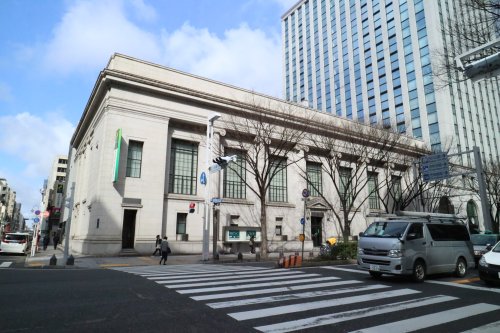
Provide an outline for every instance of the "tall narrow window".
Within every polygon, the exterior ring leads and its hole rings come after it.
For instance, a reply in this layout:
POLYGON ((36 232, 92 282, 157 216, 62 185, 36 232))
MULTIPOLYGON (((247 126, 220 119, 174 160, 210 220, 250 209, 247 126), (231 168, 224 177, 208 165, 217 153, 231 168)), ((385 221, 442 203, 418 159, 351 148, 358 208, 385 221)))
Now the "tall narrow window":
POLYGON ((346 200, 346 206, 349 206, 351 202, 352 198, 352 188, 351 183, 352 181, 351 176, 351 172, 352 172, 350 168, 340 168, 339 172, 340 176, 340 185, 339 183, 340 194, 341 200, 346 200))
POLYGON ((177 219, 176 230, 176 234, 186 234, 186 227, 187 213, 177 213, 177 219))
MULTIPOLYGON (((392 196, 395 202, 398 203, 401 201, 402 197, 401 177, 399 176, 392 176, 391 178, 392 186, 391 190, 392 196)), ((400 208, 398 207, 397 207, 398 209, 400 208)))
POLYGON ((280 158, 273 158, 270 163, 271 177, 272 177, 269 188, 269 202, 287 202, 287 180, 286 159, 280 158))
POLYGON ((136 141, 130 140, 129 142, 127 159, 126 176, 134 178, 141 178, 141 164, 142 160, 143 142, 136 141))
POLYGON ((369 173, 368 176, 368 180, 369 204, 369 208, 372 209, 380 209, 379 197, 378 192, 378 177, 377 173, 369 173))
POLYGON ((169 184, 169 193, 192 195, 196 195, 197 177, 198 149, 198 144, 186 141, 173 139, 171 147, 171 158, 169 184))
POLYGON ((246 198, 246 161, 244 158, 243 152, 235 151, 228 151, 226 155, 236 155, 237 157, 236 161, 229 164, 224 171, 223 186, 224 191, 223 195, 225 198, 244 199, 246 198))
POLYGON ((306 165, 307 183, 307 187, 311 196, 320 196, 322 192, 322 169, 321 164, 308 162, 306 165))

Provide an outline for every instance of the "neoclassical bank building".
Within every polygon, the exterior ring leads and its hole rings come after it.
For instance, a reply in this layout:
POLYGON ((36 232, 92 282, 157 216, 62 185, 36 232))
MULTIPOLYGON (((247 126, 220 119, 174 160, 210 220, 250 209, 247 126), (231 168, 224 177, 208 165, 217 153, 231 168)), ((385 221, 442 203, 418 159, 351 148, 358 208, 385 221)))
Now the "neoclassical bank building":
MULTIPOLYGON (((209 244, 209 253, 233 253, 249 251, 248 241, 253 235, 259 248, 265 236, 269 252, 305 250, 309 252, 332 236, 342 238, 342 211, 335 189, 340 185, 335 183, 357 158, 355 152, 342 147, 341 140, 350 141, 379 143, 375 137, 360 139, 364 133, 346 133, 345 129, 352 121, 310 109, 303 105, 289 102, 115 53, 97 79, 81 118, 71 139, 66 199, 70 207, 65 212, 65 220, 70 221, 69 240, 70 251, 77 254, 116 255, 128 251, 144 254, 152 254, 156 235, 167 236, 174 254, 202 253, 204 244, 209 244), (319 155, 344 160, 336 178, 329 176, 319 155), (260 170, 274 170, 271 179, 265 174, 256 176, 257 170, 266 163, 278 167, 260 170), (227 167, 214 163, 213 159, 225 156, 236 157, 227 167), (268 182, 263 192, 258 190, 267 177, 268 182), (261 148, 269 155, 255 156, 261 148)), ((392 180, 401 180, 398 163, 411 165, 410 161, 427 153, 424 142, 406 137, 390 148, 399 155, 392 162, 380 163, 380 159, 369 169, 365 191, 373 190, 375 184, 383 182, 381 176, 389 171, 392 180)), ((367 199, 357 205, 348 232, 354 238, 383 210, 375 196, 364 195, 367 199)), ((376 159, 368 155, 363 158, 367 164, 376 159)))

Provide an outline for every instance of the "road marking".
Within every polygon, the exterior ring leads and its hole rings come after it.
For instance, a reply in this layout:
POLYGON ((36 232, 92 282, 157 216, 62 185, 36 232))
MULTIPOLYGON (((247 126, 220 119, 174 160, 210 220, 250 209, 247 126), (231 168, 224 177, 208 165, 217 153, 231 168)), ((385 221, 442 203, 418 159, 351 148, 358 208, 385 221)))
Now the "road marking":
POLYGON ((330 277, 324 277, 308 279, 301 279, 305 276, 303 275, 297 277, 300 279, 294 280, 292 279, 284 281, 272 282, 263 283, 247 284, 243 284, 227 286, 206 288, 201 288, 181 290, 176 290, 179 294, 184 294, 203 293, 221 291, 226 290, 245 289, 249 289, 253 288, 274 286, 278 285, 301 284, 305 284, 318 281, 328 281, 333 279, 330 277))
POLYGON ((496 288, 491 288, 485 287, 475 286, 464 284, 460 284, 448 282, 431 280, 426 280, 425 283, 429 283, 436 284, 451 286, 456 287, 468 289, 478 290, 482 291, 500 293, 500 289, 496 288))
POLYGON ((459 280, 450 281, 450 282, 455 283, 462 284, 466 283, 470 283, 480 281, 480 278, 478 277, 472 277, 474 278, 470 278, 459 280))
MULTIPOLYGON (((250 282, 271 281, 291 279, 293 277, 288 276, 280 276, 276 277, 268 277, 249 279, 238 279, 222 281, 194 283, 169 285, 169 281, 155 281, 156 283, 163 284, 168 288, 172 289, 177 288, 199 287, 206 286, 212 286, 233 284, 235 283, 250 282)), ((300 274, 300 276, 294 276, 294 278, 317 277, 321 274, 300 274)))
POLYGON ((7 268, 11 266, 13 262, 4 262, 0 263, 0 268, 7 268))
MULTIPOLYGON (((355 280, 343 280, 345 281, 323 282, 325 283, 310 284, 295 286, 289 286, 276 288, 272 288, 256 290, 250 290, 238 292, 225 293, 205 295, 195 296, 190 297, 194 300, 209 300, 231 298, 243 296, 253 296, 261 294, 268 294, 282 292, 287 292, 296 290, 317 289, 315 288, 330 287, 355 283, 361 283, 361 281, 355 280)), ((328 280, 337 280, 340 278, 334 277, 329 277, 328 280)))
POLYGON ((420 293, 420 291, 404 288, 406 289, 393 290, 362 295, 342 298, 319 301, 308 302, 270 308, 231 313, 227 314, 238 321, 261 318, 278 315, 287 314, 329 307, 333 307, 341 305, 358 303, 359 302, 364 302, 394 297, 410 295, 420 293))
POLYGON ((414 331, 423 329, 461 319, 493 311, 500 309, 500 306, 483 303, 476 304, 439 312, 394 322, 355 331, 350 333, 377 333, 381 332, 388 333, 400 333, 402 327, 410 328, 414 331))
POLYGON ((248 305, 265 303, 280 302, 290 300, 297 300, 316 297, 322 297, 326 296, 365 291, 385 288, 389 288, 389 286, 377 284, 378 285, 373 285, 361 287, 352 287, 330 290, 324 290, 300 293, 289 294, 255 298, 231 301, 227 301, 212 303, 208 303, 207 305, 215 309, 248 305))
POLYGON ((105 268, 110 267, 127 267, 131 265, 129 264, 102 264, 98 266, 105 268))
MULTIPOLYGON (((238 276, 247 274, 251 273, 255 275, 256 274, 270 272, 291 271, 287 269, 276 269, 272 270, 268 269, 263 270, 249 271, 240 272, 242 271, 233 271, 221 273, 216 272, 214 273, 208 273, 202 272, 205 274, 196 274, 196 277, 208 277, 229 276, 238 276)), ((154 274, 138 274, 151 280, 164 279, 178 279, 187 275, 194 275, 193 273, 179 274, 166 274, 158 273, 154 274)))
POLYGON ((462 333, 496 333, 500 332, 500 321, 496 321, 498 322, 495 322, 482 326, 469 330, 461 332, 462 333))
POLYGON ((423 298, 393 303, 366 308, 330 314, 319 316, 311 317, 299 320, 285 322, 257 327, 254 328, 263 332, 286 332, 333 324, 382 314, 391 313, 398 311, 455 300, 459 298, 448 296, 438 295, 423 298))
POLYGON ((364 274, 369 274, 369 272, 367 271, 355 269, 343 268, 339 267, 327 266, 320 266, 320 268, 335 270, 350 272, 352 272, 364 274))
MULTIPOLYGON (((168 278, 162 278, 158 277, 152 278, 147 278, 162 284, 173 283, 181 283, 207 281, 207 280, 214 281, 225 280, 237 278, 251 278, 257 275, 252 273, 253 274, 239 275, 230 274, 227 276, 220 276, 212 277, 210 274, 207 279, 207 277, 198 278, 199 275, 196 274, 197 278, 187 279, 178 279, 182 277, 177 276, 174 280, 172 277, 168 278)), ((281 272, 267 271, 269 272, 260 272, 258 276, 264 276, 262 273, 265 273, 265 277, 266 276, 274 276, 291 275, 302 274, 305 272, 297 271, 289 271, 281 272)), ((206 283, 203 285, 207 285, 206 283)))

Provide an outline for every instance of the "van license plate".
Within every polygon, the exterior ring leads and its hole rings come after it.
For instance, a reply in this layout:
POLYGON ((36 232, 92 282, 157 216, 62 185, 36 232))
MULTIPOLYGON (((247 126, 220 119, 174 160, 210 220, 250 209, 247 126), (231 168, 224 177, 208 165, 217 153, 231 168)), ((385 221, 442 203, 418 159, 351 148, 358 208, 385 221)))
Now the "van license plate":
POLYGON ((375 265, 371 264, 370 266, 370 270, 373 271, 380 271, 380 267, 379 265, 375 265))

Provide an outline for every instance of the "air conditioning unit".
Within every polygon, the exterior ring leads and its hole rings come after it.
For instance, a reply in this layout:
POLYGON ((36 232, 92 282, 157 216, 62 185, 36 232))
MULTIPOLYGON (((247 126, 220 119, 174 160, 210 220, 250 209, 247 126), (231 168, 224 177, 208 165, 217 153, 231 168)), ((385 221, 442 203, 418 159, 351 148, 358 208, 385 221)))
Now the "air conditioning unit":
POLYGON ((286 235, 282 235, 281 238, 282 241, 287 241, 288 240, 288 236, 286 235))
POLYGON ((182 234, 181 241, 188 241, 188 234, 182 234))

